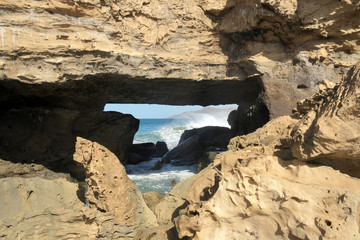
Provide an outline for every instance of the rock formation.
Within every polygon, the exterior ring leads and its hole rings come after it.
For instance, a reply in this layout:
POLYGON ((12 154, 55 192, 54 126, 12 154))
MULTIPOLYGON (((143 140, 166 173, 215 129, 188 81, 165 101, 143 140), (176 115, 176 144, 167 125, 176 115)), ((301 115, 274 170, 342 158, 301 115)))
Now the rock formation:
POLYGON ((86 173, 86 181, 88 186, 87 196, 91 205, 103 212, 109 212, 114 214, 114 222, 130 226, 152 226, 156 225, 156 219, 154 215, 144 202, 140 191, 134 183, 127 177, 125 169, 121 164, 114 154, 104 147, 95 142, 91 142, 78 136, 76 144, 76 149, 73 160, 84 166, 86 173))
MULTIPOLYGON (((179 238, 188 237, 192 239, 358 239, 360 235, 360 179, 351 177, 331 167, 307 164, 294 159, 291 154, 303 161, 306 154, 315 153, 319 156, 343 163, 347 161, 354 162, 353 166, 358 165, 356 155, 359 134, 358 129, 360 125, 358 115, 359 103, 356 99, 358 93, 357 88, 360 82, 359 64, 349 71, 349 75, 330 92, 326 94, 316 113, 312 110, 299 120, 291 117, 283 117, 272 120, 262 128, 246 136, 237 137, 231 140, 228 151, 218 155, 213 165, 207 169, 207 173, 196 179, 188 191, 186 198, 189 205, 181 210, 179 215, 175 220, 179 238), (313 144, 307 139, 309 135, 315 141, 319 135, 319 143, 313 144), (333 121, 336 125, 326 134, 326 126, 332 126, 333 121), (336 127, 344 127, 343 136, 338 132, 336 127), (303 150, 306 143, 306 153, 298 154, 299 150, 303 150), (326 148, 321 144, 335 143, 326 148), (309 129, 314 129, 313 134, 308 134, 309 129), (336 132, 340 137, 334 139, 336 132), (351 135, 346 129, 352 130, 351 135), (320 126, 311 128, 316 124, 320 126), (339 154, 335 149, 339 149, 339 154)), ((360 172, 358 167, 353 172, 360 172)))
POLYGON ((360 210, 359 167, 359 67, 349 70, 359 60, 360 2, 355 0, 325 0, 321 1, 299 0, 185 0, 181 1, 149 0, 81 0, 25 1, 1 0, 0 8, 0 158, 7 161, 0 161, 0 239, 64 238, 91 239, 158 239, 184 237, 199 239, 288 239, 359 239, 360 210), (149 103, 183 105, 238 103, 240 108, 229 119, 236 134, 253 133, 237 137, 230 142, 228 151, 218 156, 212 165, 187 182, 180 183, 154 207, 158 220, 146 206, 139 191, 128 179, 119 161, 127 163, 132 140, 139 122, 129 115, 102 112, 106 103, 149 103), (79 179, 87 177, 90 208, 84 205, 82 194, 76 182, 68 173, 79 179), (79 140, 75 157, 80 167, 75 164, 73 156, 77 136, 91 140, 79 140), (347 72, 350 76, 331 91, 331 84, 344 78, 347 72), (319 87, 323 90, 294 107, 298 101, 312 95, 319 87), (293 111, 297 113, 292 117, 275 118, 293 111), (271 119, 269 123, 259 130, 255 130, 271 119))
POLYGON ((258 0, 254 1, 232 0, 221 1, 187 0, 180 2, 158 0, 114 1, 47 1, 43 0, 34 2, 5 0, 0 3, 2 25, 0 31, 1 38, 0 83, 0 102, 14 107, 22 104, 60 106, 66 108, 87 108, 102 109, 106 102, 182 104, 212 104, 252 102, 260 96, 268 107, 272 117, 289 113, 297 101, 310 95, 322 79, 339 80, 342 73, 358 60, 359 2, 328 0, 317 2, 307 0, 281 1, 258 0))
POLYGON ((360 177, 360 126, 359 122, 360 112, 360 86, 359 82, 360 76, 360 63, 357 67, 352 69, 347 79, 336 86, 333 94, 326 94, 321 103, 316 110, 309 111, 302 120, 295 127, 292 133, 293 137, 292 153, 298 159, 304 161, 314 161, 329 165, 333 167, 356 177, 360 177))
POLYGON ((80 191, 77 183, 73 182, 68 174, 55 173, 38 164, 15 164, 8 161, 0 160, 0 180, 1 184, 0 193, 0 239, 84 239, 115 238, 132 239, 136 234, 136 227, 117 224, 112 213, 103 213, 93 208, 86 207, 80 200, 84 198, 84 192, 80 191))
POLYGON ((84 178, 83 170, 74 166, 72 158, 75 148, 76 136, 81 136, 91 140, 101 143, 115 153, 121 162, 125 162, 128 160, 129 150, 133 140, 133 137, 138 128, 139 121, 131 116, 115 112, 89 112, 85 113, 80 111, 74 110, 54 108, 36 107, 38 108, 29 108, 13 109, 1 111, 0 118, 0 157, 15 162, 21 162, 40 163, 56 171, 60 170, 71 173, 78 178, 84 178))

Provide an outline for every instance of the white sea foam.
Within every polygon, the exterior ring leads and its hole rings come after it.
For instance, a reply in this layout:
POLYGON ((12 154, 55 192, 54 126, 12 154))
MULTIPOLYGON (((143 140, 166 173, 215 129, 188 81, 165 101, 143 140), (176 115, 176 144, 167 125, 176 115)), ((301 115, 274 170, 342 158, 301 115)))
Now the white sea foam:
POLYGON ((154 191, 159 192, 164 195, 168 193, 173 187, 174 180, 177 183, 195 174, 196 168, 195 166, 173 166, 169 164, 165 165, 159 170, 152 170, 151 168, 155 165, 159 158, 155 158, 149 161, 140 163, 136 165, 132 165, 130 164, 126 165, 126 170, 127 168, 129 178, 136 184, 143 193, 148 192, 154 191))
POLYGON ((176 147, 178 143, 183 132, 186 130, 208 126, 215 126, 230 127, 227 121, 227 115, 230 110, 226 110, 222 111, 212 111, 211 113, 199 112, 187 112, 183 114, 175 116, 175 119, 171 122, 163 126, 158 130, 147 133, 143 133, 135 135, 134 143, 154 142, 159 141, 165 141, 167 144, 169 149, 176 147))
MULTIPOLYGON (((165 141, 169 149, 176 147, 183 132, 188 129, 199 128, 207 126, 216 126, 229 127, 227 120, 228 113, 233 109, 220 109, 207 108, 203 110, 194 112, 187 112, 183 114, 171 117, 173 120, 166 123, 161 127, 153 131, 141 131, 135 135, 134 143, 165 141)), ((136 165, 126 165, 129 177, 139 188, 144 193, 154 191, 164 194, 168 193, 173 187, 172 181, 179 182, 195 174, 196 166, 173 166, 169 164, 163 166, 161 170, 152 170, 159 158, 140 163, 136 165)))

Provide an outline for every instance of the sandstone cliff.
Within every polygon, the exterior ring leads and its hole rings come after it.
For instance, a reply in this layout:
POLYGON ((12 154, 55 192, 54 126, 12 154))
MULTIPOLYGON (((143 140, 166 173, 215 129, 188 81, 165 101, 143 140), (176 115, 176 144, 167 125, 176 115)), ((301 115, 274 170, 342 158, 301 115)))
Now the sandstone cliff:
POLYGON ((70 1, 49 1, 43 0, 34 2, 5 0, 0 3, 1 25, 1 48, 0 71, 1 101, 21 106, 21 99, 32 99, 33 104, 43 99, 42 104, 76 108, 80 105, 102 108, 106 102, 136 102, 178 104, 210 104, 251 102, 264 90, 262 97, 273 116, 288 114, 297 101, 310 95, 323 78, 336 82, 349 67, 359 60, 359 1, 344 1, 328 0, 317 2, 308 0, 278 1, 258 0, 254 1, 234 0, 209 1, 199 0, 167 1, 160 0, 152 1, 147 0, 117 1, 113 0, 99 1, 74 0, 70 1))
POLYGON ((219 155, 212 166, 207 169, 207 173, 200 176, 189 189, 186 198, 189 205, 181 210, 175 221, 179 236, 195 239, 360 239, 360 180, 347 174, 358 176, 359 168, 357 153, 358 149, 360 121, 358 117, 359 104, 357 91, 360 81, 359 64, 349 71, 349 75, 328 93, 324 93, 323 100, 319 105, 317 110, 311 110, 299 120, 293 117, 283 117, 272 120, 262 128, 248 135, 235 138, 230 142, 229 151, 219 155), (323 159, 315 165, 299 162, 296 158, 300 160, 323 159), (351 168, 342 166, 346 163, 350 164, 351 168), (319 164, 330 164, 333 168, 319 164))
POLYGON ((329 239, 360 239, 360 208, 359 167, 359 66, 348 71, 360 58, 360 2, 356 0, 254 0, 185 0, 179 1, 151 0, 57 0, 19 1, 1 0, 0 8, 0 158, 7 161, 0 161, 0 239, 158 239, 184 237, 199 239, 329 239), (139 123, 131 116, 118 113, 102 113, 104 105, 109 102, 119 103, 198 104, 202 105, 236 103, 240 106, 231 118, 236 133, 243 134, 257 130, 251 134, 237 137, 230 142, 228 151, 218 156, 215 163, 191 179, 181 183, 154 208, 155 215, 146 207, 139 191, 127 178, 119 162, 126 162, 133 136, 139 123), (89 186, 88 197, 91 208, 86 206, 78 184, 67 173, 79 179, 85 178, 89 186), (319 85, 323 90, 297 106, 295 117, 275 117, 290 113, 298 101, 314 93, 319 85), (79 145, 75 157, 80 167, 73 160, 76 139, 80 136, 92 140, 79 145), (328 86, 342 79, 346 79, 332 89, 324 89, 324 83, 328 86), (270 119, 274 119, 261 129, 255 130, 270 119))

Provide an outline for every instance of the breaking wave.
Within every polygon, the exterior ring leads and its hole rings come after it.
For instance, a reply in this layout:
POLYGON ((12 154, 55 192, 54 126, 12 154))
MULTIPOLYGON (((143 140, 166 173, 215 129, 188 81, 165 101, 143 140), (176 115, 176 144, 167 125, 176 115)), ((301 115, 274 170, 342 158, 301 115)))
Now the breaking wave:
POLYGON ((215 126, 230 127, 227 121, 227 114, 233 109, 222 109, 225 111, 214 111, 210 113, 198 112, 187 112, 183 114, 174 116, 176 118, 170 119, 158 119, 158 125, 153 122, 157 119, 146 119, 140 120, 140 127, 139 132, 135 136, 134 143, 139 143, 163 141, 167 143, 169 149, 174 148, 178 143, 183 132, 186 130, 208 126, 215 126), (152 130, 150 124, 153 124, 153 129, 152 130))

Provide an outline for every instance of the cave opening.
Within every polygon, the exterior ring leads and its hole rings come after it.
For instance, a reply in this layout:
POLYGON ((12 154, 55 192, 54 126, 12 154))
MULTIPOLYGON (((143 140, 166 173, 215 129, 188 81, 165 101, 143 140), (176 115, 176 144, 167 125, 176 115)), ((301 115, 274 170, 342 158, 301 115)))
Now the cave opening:
POLYGON ((171 190, 175 184, 193 175, 209 164, 215 157, 217 153, 226 150, 226 146, 229 140, 233 136, 228 120, 229 113, 237 110, 238 104, 212 105, 204 107, 199 105, 186 105, 182 106, 176 105, 146 104, 107 104, 104 108, 105 113, 114 111, 132 115, 139 120, 139 127, 134 137, 133 144, 130 149, 129 159, 125 165, 128 175, 138 186, 143 193, 150 192, 157 192, 164 195, 171 190))
MULTIPOLYGON (((262 96, 264 89, 259 75, 243 79, 217 80, 201 80, 160 78, 150 79, 142 77, 132 77, 112 73, 85 75, 81 80, 70 79, 56 84, 49 83, 35 84, 5 80, 0 85, 0 107, 1 111, 0 120, 0 130, 2 134, 0 138, 0 158, 12 162, 24 164, 39 164, 55 172, 70 173, 72 177, 82 182, 85 177, 84 169, 79 164, 74 162, 75 145, 78 137, 97 143, 105 147, 116 156, 121 163, 126 164, 130 156, 134 138, 139 126, 139 120, 128 114, 106 110, 112 104, 143 104, 147 105, 151 104, 170 105, 176 108, 189 105, 206 106, 236 103, 239 107, 228 116, 232 136, 244 134, 252 131, 266 123, 269 119, 269 112, 262 96)), ((161 158, 160 163, 153 167, 157 168, 167 166, 170 161, 174 165, 181 165, 181 161, 191 166, 188 156, 198 159, 199 165, 194 171, 204 168, 208 163, 208 159, 214 157, 217 147, 201 153, 197 150, 186 151, 185 146, 200 146, 195 142, 201 139, 210 139, 229 138, 229 128, 225 131, 208 127, 200 131, 191 130, 181 139, 175 139, 169 149, 175 149, 179 141, 183 142, 182 147, 176 152, 161 158)), ((223 144, 220 149, 226 149, 228 140, 218 140, 223 144)), ((207 141, 202 141, 203 148, 211 147, 207 141)), ((175 130, 185 130, 184 126, 180 126, 175 130)), ((205 125, 195 125, 190 128, 198 128, 205 125)), ((164 136, 169 137, 172 135, 164 132, 164 136)), ((151 112, 159 113, 164 111, 160 110, 151 112)), ((223 116, 226 123, 227 116, 223 116)))

